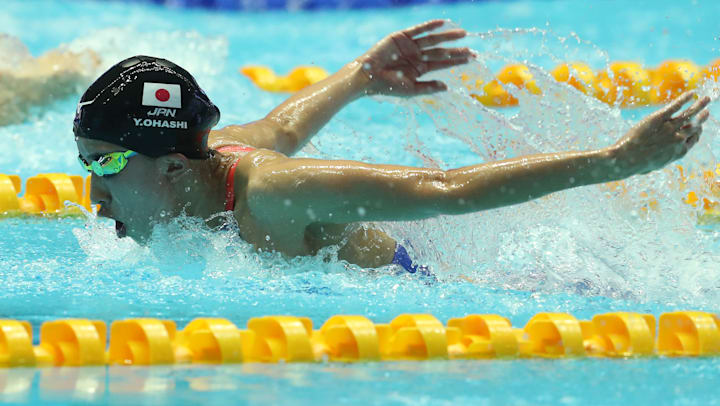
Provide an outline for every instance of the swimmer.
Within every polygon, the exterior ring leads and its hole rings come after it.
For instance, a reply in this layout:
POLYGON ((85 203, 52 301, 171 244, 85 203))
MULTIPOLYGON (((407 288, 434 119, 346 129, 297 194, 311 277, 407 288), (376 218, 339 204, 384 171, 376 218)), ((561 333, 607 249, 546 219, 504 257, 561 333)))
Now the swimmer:
POLYGON ((343 160, 323 160, 291 157, 345 105, 360 97, 373 94, 408 97, 445 91, 443 82, 419 80, 426 73, 467 63, 473 56, 468 48, 446 48, 441 45, 467 35, 461 28, 437 32, 444 22, 436 19, 389 35, 365 53, 326 79, 297 92, 262 119, 243 125, 232 125, 212 131, 221 114, 187 71, 167 60, 144 56, 130 57, 111 68, 86 90, 78 106, 74 128, 81 166, 92 172, 91 200, 101 205, 98 215, 115 219, 117 232, 144 243, 151 235, 153 226, 183 214, 203 218, 213 227, 222 221, 216 214, 225 211, 232 213, 241 237, 258 249, 294 256, 313 255, 328 245, 339 244, 339 258, 367 268, 396 263, 412 273, 419 269, 402 245, 380 230, 356 226, 361 222, 386 221, 414 221, 442 215, 456 215, 523 203, 560 190, 618 180, 659 169, 685 155, 698 141, 708 114, 706 97, 681 110, 695 95, 689 92, 641 121, 612 145, 601 149, 532 155, 448 170, 370 164, 343 160))
POLYGON ((30 115, 33 107, 41 107, 73 94, 77 94, 90 82, 91 78, 100 61, 94 52, 88 51, 77 53, 57 49, 49 51, 37 58, 32 57, 23 43, 17 38, 4 34, 0 34, 0 54, 4 55, 0 63, 0 103, 3 107, 0 111, 0 126, 20 123, 26 120, 30 115))

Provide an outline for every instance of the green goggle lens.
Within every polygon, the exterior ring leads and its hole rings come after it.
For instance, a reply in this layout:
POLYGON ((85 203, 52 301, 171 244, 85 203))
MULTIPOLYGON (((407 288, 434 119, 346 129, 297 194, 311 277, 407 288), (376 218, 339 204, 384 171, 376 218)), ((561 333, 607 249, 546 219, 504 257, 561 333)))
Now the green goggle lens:
POLYGON ((102 155, 100 158, 89 163, 82 158, 82 156, 78 156, 79 161, 82 168, 89 172, 93 172, 98 176, 107 176, 116 174, 122 171, 126 166, 129 158, 137 154, 136 152, 130 150, 123 152, 114 152, 102 155))

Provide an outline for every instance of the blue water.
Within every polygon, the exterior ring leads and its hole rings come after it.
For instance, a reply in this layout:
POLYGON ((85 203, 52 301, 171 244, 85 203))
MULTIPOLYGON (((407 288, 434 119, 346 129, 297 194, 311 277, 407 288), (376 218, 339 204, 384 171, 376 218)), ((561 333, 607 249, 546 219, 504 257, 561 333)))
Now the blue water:
MULTIPOLYGON (((682 203, 676 174, 670 170, 628 180, 626 196, 596 186, 566 191, 527 204, 482 213, 410 223, 390 223, 379 225, 395 237, 412 242, 411 253, 436 271, 441 283, 430 286, 410 277, 395 277, 389 268, 376 275, 338 261, 258 254, 232 234, 212 232, 189 218, 158 228, 148 248, 115 237, 110 223, 96 219, 13 219, 0 221, 0 317, 30 320, 37 329, 41 322, 66 316, 106 320, 143 316, 175 319, 181 327, 193 317, 224 316, 242 327, 250 317, 272 314, 309 315, 317 328, 333 314, 362 314, 383 323, 402 313, 432 313, 442 321, 471 313, 498 313, 520 326, 540 311, 569 312, 582 319, 614 309, 658 313, 678 309, 717 310, 720 303, 720 250, 717 231, 695 227, 696 210, 682 203), (660 210, 645 214, 639 209, 649 201, 641 191, 660 201, 660 210)), ((388 32, 432 18, 448 18, 474 34, 460 43, 477 49, 480 59, 463 70, 484 78, 507 62, 528 61, 542 86, 555 97, 520 94, 520 107, 498 113, 473 103, 453 73, 438 74, 451 84, 451 92, 433 97, 433 106, 420 100, 367 99, 354 103, 337 116, 301 154, 306 156, 449 168, 529 153, 608 146, 649 109, 620 112, 549 80, 546 72, 561 60, 585 60, 598 70, 611 60, 636 60, 652 66, 666 59, 689 58, 702 65, 718 58, 720 4, 712 2, 523 2, 464 4, 364 11, 218 13, 99 2, 5 0, 0 20, 1 30, 20 38, 35 56, 54 48, 95 51, 105 67, 129 55, 143 53, 169 58, 190 70, 223 112, 221 125, 258 120, 285 97, 260 91, 236 71, 246 64, 263 64, 283 73, 300 64, 314 64, 333 71, 362 53, 388 32)), ((647 360, 488 361, 338 365, 247 365, 217 368, 208 367, 0 370, 0 391, 4 400, 43 402, 177 403, 207 400, 257 403, 439 404, 444 403, 558 404, 633 403, 713 404, 719 366, 715 359, 657 359, 647 360), (134 381, 141 391, 112 383, 134 381)), ((41 108, 27 123, 0 128, 0 173, 15 173, 25 178, 44 171, 80 174, 70 127, 78 95, 41 108)), ((698 146, 680 163, 692 170, 714 167, 719 150, 717 121, 711 119, 698 146)), ((716 96, 717 88, 708 83, 700 92, 716 96)), ((702 183, 696 179, 688 187, 700 190, 702 183)))

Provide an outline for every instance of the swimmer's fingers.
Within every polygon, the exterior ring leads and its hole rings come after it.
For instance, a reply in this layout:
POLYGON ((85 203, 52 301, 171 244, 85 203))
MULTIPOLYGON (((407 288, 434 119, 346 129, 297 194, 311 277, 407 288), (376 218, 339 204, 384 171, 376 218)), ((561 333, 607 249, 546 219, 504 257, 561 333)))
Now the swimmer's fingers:
POLYGON ((694 146, 699 140, 700 136, 702 132, 702 128, 700 127, 686 140, 687 148, 688 150, 694 146))
POLYGON ((421 59, 426 62, 435 61, 445 61, 455 59, 467 59, 473 56, 473 52, 469 48, 465 47, 466 48, 433 48, 425 50, 421 52, 421 59))
POLYGON ((703 110, 702 112, 698 114, 697 118, 696 125, 701 125, 709 118, 710 114, 711 113, 707 110, 703 110))
POLYGON ((468 33, 463 29, 453 29, 441 33, 431 34, 415 39, 414 38, 415 42, 420 49, 425 48, 439 44, 443 42, 456 40, 465 37, 468 33))
POLYGON ((417 25, 404 30, 402 32, 411 38, 426 32, 431 31, 443 25, 444 25, 445 21, 440 19, 432 20, 417 25))
POLYGON ((681 109, 683 105, 692 99, 695 95, 695 93, 691 91, 683 94, 661 109, 655 114, 666 119, 671 119, 672 115, 681 109))
POLYGON ((694 103, 688 108, 681 113, 676 117, 673 120, 683 124, 687 122, 699 113, 708 105, 710 101, 709 97, 705 96, 694 103))
POLYGON ((690 140, 694 138, 699 138, 699 136, 702 131, 702 125, 709 117, 709 112, 705 110, 699 114, 696 121, 687 123, 681 127, 679 129, 676 134, 678 140, 690 143, 690 140))

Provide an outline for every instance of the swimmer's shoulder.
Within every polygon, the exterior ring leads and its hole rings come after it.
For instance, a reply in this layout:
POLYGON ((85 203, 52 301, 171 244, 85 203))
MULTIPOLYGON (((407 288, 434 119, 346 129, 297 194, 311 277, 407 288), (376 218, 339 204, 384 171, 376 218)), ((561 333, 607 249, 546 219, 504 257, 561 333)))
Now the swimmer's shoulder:
POLYGON ((208 138, 208 147, 215 150, 223 154, 232 154, 238 156, 236 170, 241 173, 246 174, 253 169, 271 160, 287 158, 284 154, 266 146, 261 142, 253 142, 253 130, 239 125, 231 125, 220 129, 211 131, 208 138))
POLYGON ((230 125, 210 132, 208 140, 208 145, 235 145, 240 144, 260 149, 264 149, 276 151, 283 150, 280 146, 287 144, 286 135, 275 122, 273 123, 268 120, 260 120, 240 125, 230 125))
POLYGON ((227 146, 233 146, 237 145, 251 147, 255 148, 256 146, 252 145, 247 142, 250 134, 248 130, 239 125, 231 125, 210 131, 208 138, 208 146, 213 149, 217 150, 219 148, 227 146))

